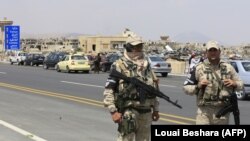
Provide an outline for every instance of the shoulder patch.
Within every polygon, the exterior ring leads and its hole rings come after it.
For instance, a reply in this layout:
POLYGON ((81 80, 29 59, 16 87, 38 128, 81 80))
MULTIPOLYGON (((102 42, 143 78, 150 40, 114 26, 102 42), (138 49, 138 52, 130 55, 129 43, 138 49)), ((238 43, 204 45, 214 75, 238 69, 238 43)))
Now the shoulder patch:
POLYGON ((105 88, 110 88, 114 89, 118 84, 119 83, 115 80, 111 78, 108 78, 105 85, 105 88))
POLYGON ((196 80, 195 72, 196 74, 196 67, 194 67, 194 68, 190 73, 187 78, 184 82, 184 85, 195 85, 199 82, 196 80))

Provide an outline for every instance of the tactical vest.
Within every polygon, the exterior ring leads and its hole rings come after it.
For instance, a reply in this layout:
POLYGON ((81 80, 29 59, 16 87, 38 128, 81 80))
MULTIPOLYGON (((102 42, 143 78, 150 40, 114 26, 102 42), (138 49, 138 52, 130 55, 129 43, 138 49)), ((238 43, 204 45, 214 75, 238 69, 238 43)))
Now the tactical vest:
POLYGON ((198 106, 210 105, 217 106, 224 105, 226 101, 226 99, 225 99, 233 90, 234 89, 224 87, 222 79, 230 79, 231 77, 226 65, 224 62, 221 62, 219 66, 220 74, 218 74, 217 72, 213 71, 211 67, 210 68, 208 63, 207 65, 204 61, 204 63, 202 63, 204 66, 203 71, 203 75, 205 75, 205 77, 209 82, 210 83, 205 89, 204 93, 200 95, 197 96, 198 106), (216 76, 214 73, 217 73, 218 78, 216 76))
MULTIPOLYGON (((132 84, 124 82, 125 81, 121 80, 119 82, 118 94, 116 98, 117 100, 118 98, 118 102, 122 104, 121 107, 129 108, 130 107, 134 108, 145 103, 146 100, 151 99, 156 97, 149 94, 140 94, 140 88, 135 88, 132 84)), ((159 86, 152 80, 156 79, 156 77, 150 68, 150 67, 149 63, 148 66, 143 70, 142 75, 139 75, 137 72, 138 66, 131 61, 127 60, 127 59, 123 57, 117 61, 118 66, 121 70, 121 74, 122 73, 128 77, 135 77, 138 79, 139 79, 149 85, 156 86, 154 87, 159 86)))

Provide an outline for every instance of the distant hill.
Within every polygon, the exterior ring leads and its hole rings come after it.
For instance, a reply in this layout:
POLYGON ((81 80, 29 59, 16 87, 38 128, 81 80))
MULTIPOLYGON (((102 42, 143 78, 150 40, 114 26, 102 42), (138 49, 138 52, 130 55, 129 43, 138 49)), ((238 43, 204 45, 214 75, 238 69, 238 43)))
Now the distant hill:
POLYGON ((197 32, 185 32, 183 33, 182 33, 178 35, 173 37, 172 39, 177 42, 187 43, 188 42, 192 42, 205 43, 209 40, 211 40, 211 38, 201 33, 197 32))

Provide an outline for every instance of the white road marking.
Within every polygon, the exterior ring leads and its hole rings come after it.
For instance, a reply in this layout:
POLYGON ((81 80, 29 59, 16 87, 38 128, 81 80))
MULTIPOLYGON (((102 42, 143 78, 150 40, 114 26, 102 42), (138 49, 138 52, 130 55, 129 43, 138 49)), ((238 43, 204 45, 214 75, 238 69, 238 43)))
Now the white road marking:
POLYGON ((6 72, 0 72, 0 74, 6 74, 6 72))
POLYGON ((65 81, 61 81, 59 82, 65 83, 78 85, 89 86, 93 87, 104 88, 104 86, 100 86, 96 85, 86 84, 74 82, 65 81))
POLYGON ((185 77, 189 74, 170 74, 168 75, 175 76, 180 76, 185 77))
MULTIPOLYGON (((89 84, 80 83, 67 81, 61 81, 59 82, 65 83, 78 85, 89 86, 93 87, 104 88, 104 86, 93 85, 89 84)), ((176 86, 170 85, 166 85, 160 84, 160 86, 169 87, 178 87, 176 86)))
POLYGON ((4 121, 0 120, 0 125, 2 125, 19 133, 35 141, 48 141, 46 140, 41 138, 33 134, 26 131, 15 126, 4 121))
POLYGON ((178 86, 168 85, 160 84, 160 86, 169 87, 176 87, 178 86))

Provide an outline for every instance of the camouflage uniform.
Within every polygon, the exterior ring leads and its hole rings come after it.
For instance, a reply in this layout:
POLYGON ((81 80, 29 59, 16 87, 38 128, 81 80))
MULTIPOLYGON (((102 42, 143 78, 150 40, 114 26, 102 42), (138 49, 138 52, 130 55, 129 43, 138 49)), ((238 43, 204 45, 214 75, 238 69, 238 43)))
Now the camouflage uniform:
POLYGON ((194 70, 189 74, 188 78, 184 83, 184 90, 186 94, 191 95, 197 95, 197 103, 198 109, 196 119, 196 124, 229 124, 229 114, 227 114, 219 119, 215 117, 215 114, 226 104, 224 100, 223 99, 224 96, 227 96, 235 90, 241 90, 243 87, 243 83, 239 78, 236 72, 233 67, 229 64, 222 61, 219 62, 219 65, 215 66, 214 66, 207 60, 206 60, 202 63, 198 64, 194 70), (212 70, 214 70, 218 75, 221 80, 226 79, 230 79, 236 82, 237 86, 236 88, 222 86, 220 90, 219 82, 214 74, 212 70), (204 91, 199 90, 198 87, 198 82, 205 79, 209 81, 209 82, 204 91))
MULTIPOLYGON (((157 97, 149 97, 145 95, 143 102, 141 102, 138 91, 132 86, 122 80, 117 80, 114 78, 109 77, 107 80, 104 92, 104 103, 105 107, 108 107, 109 111, 112 112, 118 111, 118 112, 122 113, 122 123, 119 123, 118 128, 119 133, 117 141, 131 141, 135 139, 137 141, 148 141, 150 137, 150 128, 152 120, 152 111, 159 111, 159 103, 157 97), (119 104, 118 99, 118 95, 122 95, 122 100, 121 98, 123 110, 121 112, 117 104, 119 104)), ((118 60, 113 64, 111 69, 115 69, 120 72, 129 77, 136 77, 147 84, 157 87, 157 84, 153 80, 155 76, 151 70, 147 60, 143 59, 135 61, 130 60, 126 55, 118 60)))

